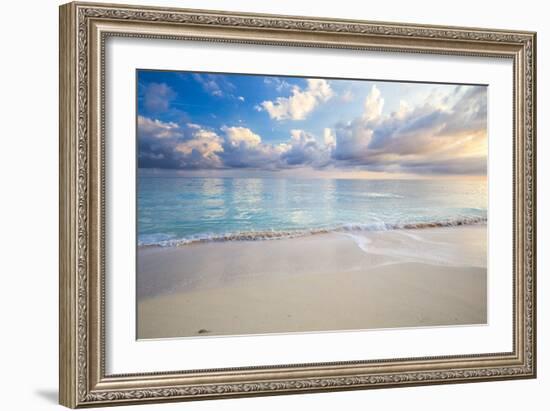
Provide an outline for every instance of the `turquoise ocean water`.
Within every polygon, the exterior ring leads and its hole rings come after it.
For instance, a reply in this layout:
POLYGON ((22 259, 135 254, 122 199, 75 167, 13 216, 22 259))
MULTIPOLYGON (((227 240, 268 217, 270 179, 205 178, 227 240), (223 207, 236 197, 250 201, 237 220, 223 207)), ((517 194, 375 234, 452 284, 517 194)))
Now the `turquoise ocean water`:
POLYGON ((195 242, 215 241, 262 240, 302 236, 320 232, 386 230, 405 228, 419 228, 429 226, 448 226, 484 223, 487 218, 487 184, 485 179, 400 180, 269 178, 208 178, 139 176, 137 208, 138 218, 138 245, 182 245, 195 242))

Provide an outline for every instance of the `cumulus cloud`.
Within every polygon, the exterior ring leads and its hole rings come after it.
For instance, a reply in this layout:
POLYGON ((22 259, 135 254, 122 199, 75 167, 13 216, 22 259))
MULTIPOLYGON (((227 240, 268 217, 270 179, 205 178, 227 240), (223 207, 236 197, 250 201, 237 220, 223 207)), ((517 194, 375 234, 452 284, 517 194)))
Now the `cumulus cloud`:
POLYGON ((177 137, 181 136, 181 132, 180 127, 177 123, 171 122, 164 122, 156 119, 152 119, 142 116, 138 116, 138 128, 140 135, 144 138, 165 139, 177 137))
POLYGON ((163 83, 153 83, 155 82, 146 85, 143 90, 143 102, 144 106, 148 111, 153 112, 159 112, 168 110, 171 102, 175 99, 177 95, 167 84, 163 83))
POLYGON ((378 170, 420 173, 453 174, 484 174, 486 169, 487 140, 486 127, 487 118, 486 91, 484 87, 459 87, 451 93, 436 99, 432 96, 419 106, 412 107, 402 100, 398 110, 384 117, 382 116, 383 100, 378 89, 373 88, 366 99, 362 116, 347 123, 340 123, 335 127, 336 145, 332 152, 333 159, 349 165, 357 165, 372 170, 378 170))
POLYGON ((291 132, 291 137, 288 143, 286 143, 284 147, 285 149, 281 155, 281 159, 287 166, 299 166, 310 165, 314 167, 323 167, 327 165, 329 161, 329 152, 326 146, 319 144, 313 135, 303 130, 293 129, 291 132))
POLYGON ((221 156, 226 167, 244 168, 248 167, 270 169, 276 169, 279 165, 280 154, 285 150, 285 146, 267 144, 263 143, 261 137, 248 128, 244 127, 223 127, 222 130, 225 133, 223 154, 221 156))
POLYGON ((297 86, 293 86, 290 97, 279 97, 274 101, 265 101, 261 103, 261 107, 269 114, 270 118, 277 120, 304 120, 315 108, 320 103, 328 101, 334 94, 328 82, 322 79, 307 79, 307 89, 302 89, 297 86))
POLYGON ((138 121, 139 167, 148 168, 191 169, 209 169, 253 167, 267 169, 277 169, 284 163, 281 159, 281 154, 289 148, 284 144, 271 145, 263 143, 261 137, 246 127, 222 127, 219 133, 213 130, 194 123, 188 123, 181 127, 175 123, 139 116, 138 121))
POLYGON ((174 142, 183 137, 183 132, 180 126, 176 123, 166 122, 141 116, 138 116, 137 122, 138 160, 139 167, 178 168, 179 164, 174 158, 174 142))
POLYGON ((291 130, 290 137, 284 143, 276 144, 264 143, 259 135, 245 127, 225 127, 221 129, 225 133, 224 150, 220 155, 226 167, 248 167, 277 170, 285 168, 309 166, 317 168, 326 166, 330 160, 330 150, 324 145, 319 143, 314 135, 303 130, 295 129, 291 130))
POLYGON ((365 159, 374 131, 364 120, 360 118, 346 123, 340 123, 335 126, 335 146, 332 153, 332 157, 336 160, 360 161, 365 159))
MULTIPOLYGON (((138 116, 139 166, 146 167, 194 169, 254 168, 268 170, 276 170, 299 167, 322 168, 326 167, 419 174, 463 174, 482 175, 486 173, 487 142, 487 103, 486 88, 460 86, 447 93, 438 96, 430 95, 422 102, 413 106, 403 100, 393 112, 384 114, 384 99, 379 89, 373 86, 363 102, 363 110, 356 118, 321 129, 321 134, 317 136, 306 130, 295 128, 272 144, 263 140, 261 135, 247 127, 234 125, 213 129, 191 122, 184 123, 166 122, 142 116, 138 116)), ((291 97, 284 99, 289 115, 297 101, 290 100, 299 94, 311 93, 315 99, 330 98, 329 85, 315 82, 309 84, 308 89, 295 91, 291 97)))
POLYGON ((323 133, 323 141, 326 146, 331 147, 335 146, 336 140, 336 138, 334 132, 331 128, 324 128, 323 133))
POLYGON ((222 166, 222 162, 218 154, 223 151, 222 140, 215 132, 203 129, 195 129, 192 133, 190 138, 184 141, 177 143, 174 148, 176 152, 181 154, 180 161, 182 168, 218 168, 222 166))
POLYGON ((381 93, 379 89, 374 84, 371 90, 365 101, 364 108, 364 112, 363 117, 365 121, 370 122, 374 122, 378 121, 381 117, 384 103, 384 99, 381 97, 381 93))
POLYGON ((227 143, 234 147, 242 145, 246 147, 255 147, 261 143, 261 137, 253 132, 249 129, 245 127, 223 127, 222 130, 226 133, 227 137, 227 143))
POLYGON ((157 119, 153 119, 138 115, 138 129, 137 127, 139 153, 138 157, 139 167, 150 168, 172 168, 176 169, 203 168, 217 168, 222 166, 222 162, 218 156, 218 152, 222 151, 222 139, 214 132, 192 123, 181 126, 173 122, 164 122, 157 119))
POLYGON ((203 90, 213 96, 218 97, 223 97, 227 96, 237 98, 231 93, 236 88, 233 83, 226 79, 225 76, 219 75, 194 73, 193 78, 202 86, 203 90))
POLYGON ((378 88, 374 85, 365 100, 363 114, 359 117, 346 123, 340 123, 335 126, 335 131, 334 140, 335 144, 332 153, 332 157, 337 160, 345 160, 351 162, 361 162, 366 160, 369 145, 373 137, 375 128, 381 119, 381 115, 384 101, 378 88))

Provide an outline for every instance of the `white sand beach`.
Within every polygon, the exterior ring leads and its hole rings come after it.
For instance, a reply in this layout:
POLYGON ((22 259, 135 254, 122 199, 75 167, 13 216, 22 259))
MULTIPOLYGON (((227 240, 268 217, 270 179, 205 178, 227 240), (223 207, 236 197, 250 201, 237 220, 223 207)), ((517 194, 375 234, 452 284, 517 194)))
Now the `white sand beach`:
POLYGON ((319 234, 305 237, 262 241, 231 241, 194 244, 178 247, 140 247, 138 254, 137 294, 138 298, 138 339, 154 338, 253 334, 474 324, 485 324, 487 319, 486 225, 480 225, 371 232, 354 232, 319 234))

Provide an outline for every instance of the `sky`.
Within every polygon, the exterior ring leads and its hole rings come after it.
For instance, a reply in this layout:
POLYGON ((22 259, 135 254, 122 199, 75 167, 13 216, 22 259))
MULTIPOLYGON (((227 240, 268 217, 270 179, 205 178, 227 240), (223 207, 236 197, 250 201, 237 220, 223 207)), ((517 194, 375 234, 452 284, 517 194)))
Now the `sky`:
POLYGON ((251 75, 167 71, 137 70, 137 117, 138 165, 141 171, 155 172, 162 170, 191 175, 224 176, 291 175, 362 178, 399 178, 465 176, 486 176, 487 150, 487 87, 482 85, 464 85, 251 75))

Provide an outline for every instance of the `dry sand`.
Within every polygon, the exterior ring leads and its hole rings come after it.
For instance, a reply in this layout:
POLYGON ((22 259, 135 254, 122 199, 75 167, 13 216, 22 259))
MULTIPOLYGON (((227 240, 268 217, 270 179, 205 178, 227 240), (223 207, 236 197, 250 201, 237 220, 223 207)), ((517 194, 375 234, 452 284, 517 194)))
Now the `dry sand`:
POLYGON ((300 238, 265 241, 242 241, 197 244, 174 248, 140 248, 138 258, 138 338, 154 338, 299 332, 470 324, 485 324, 487 317, 486 225, 363 233, 329 233, 300 238))

